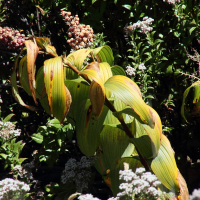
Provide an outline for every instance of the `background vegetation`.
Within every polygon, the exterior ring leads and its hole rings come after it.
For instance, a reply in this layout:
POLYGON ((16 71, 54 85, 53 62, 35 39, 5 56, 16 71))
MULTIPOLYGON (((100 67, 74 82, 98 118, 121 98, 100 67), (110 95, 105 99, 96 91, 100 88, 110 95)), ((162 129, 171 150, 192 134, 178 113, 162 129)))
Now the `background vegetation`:
MULTIPOLYGON (((58 55, 71 52, 71 48, 67 42, 69 38, 67 33, 68 27, 63 20, 60 9, 65 8, 74 15, 79 15, 80 23, 92 26, 95 36, 93 44, 97 47, 106 43, 113 49, 115 63, 125 69, 130 66, 135 68, 135 76, 130 76, 140 87, 146 102, 157 111, 161 118, 164 133, 170 141, 175 152, 175 156, 178 166, 186 181, 190 192, 195 188, 199 188, 200 173, 199 162, 200 157, 199 110, 194 110, 193 97, 193 89, 189 93, 185 104, 187 108, 184 113, 189 123, 185 121, 181 115, 181 108, 184 92, 196 79, 185 74, 189 74, 198 77, 200 73, 199 44, 200 40, 199 35, 200 30, 199 19, 199 1, 185 0, 172 4, 158 0, 110 0, 106 1, 94 0, 59 0, 55 1, 43 0, 27 0, 19 1, 15 0, 5 1, 0 0, 0 27, 8 26, 20 31, 28 38, 33 36, 50 38, 51 44, 56 48, 58 55), (137 29, 127 35, 123 28, 142 20, 146 16, 154 20, 151 26, 153 30, 148 33, 143 33, 137 29), (139 64, 144 63, 146 70, 139 70, 139 64)), ((61 173, 64 169, 65 164, 70 157, 79 160, 82 155, 77 145, 73 127, 66 126, 62 127, 47 114, 40 105, 38 112, 30 111, 17 103, 12 96, 10 84, 10 79, 15 57, 19 51, 0 47, 0 80, 1 114, 2 120, 10 114, 15 114, 10 120, 16 122, 16 128, 21 129, 22 133, 16 140, 24 142, 24 146, 19 148, 20 158, 28 158, 22 163, 30 163, 34 158, 35 166, 32 170, 34 179, 29 180, 32 184, 32 192, 39 196, 38 191, 44 191, 45 195, 58 194, 62 191, 62 185, 59 185, 61 173), (55 141, 56 134, 68 130, 68 138, 61 148, 55 141), (41 140, 35 139, 33 135, 39 131, 43 133, 41 140), (48 153, 49 149, 55 150, 54 154, 48 153), (44 134, 47 129, 50 134, 44 134)), ((97 174, 94 178, 94 183, 91 190, 94 195, 105 200, 111 193, 108 187, 102 183, 101 177, 97 174)), ((9 177, 14 160, 21 165, 21 160, 13 153, 8 157, 2 157, 1 168, 3 172, 1 178, 9 177)), ((28 105, 34 105, 33 99, 20 89, 20 94, 28 105)), ((11 154, 8 146, 6 151, 4 147, 4 154, 11 154)), ((71 188, 71 192, 75 192, 75 188, 71 188)), ((43 62, 42 57, 39 62, 43 62)), ((95 168, 91 171, 95 173, 95 168)))

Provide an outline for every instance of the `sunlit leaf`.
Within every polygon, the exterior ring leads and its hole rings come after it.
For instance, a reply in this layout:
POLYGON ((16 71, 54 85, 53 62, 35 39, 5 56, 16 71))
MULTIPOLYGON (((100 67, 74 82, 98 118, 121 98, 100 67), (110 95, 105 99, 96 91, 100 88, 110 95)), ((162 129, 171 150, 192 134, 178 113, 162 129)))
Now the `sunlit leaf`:
POLYGON ((123 68, 119 66, 116 65, 112 67, 111 68, 113 75, 113 76, 116 75, 121 75, 126 76, 126 74, 123 68))
POLYGON ((179 171, 178 170, 178 174, 177 178, 180 190, 179 196, 181 197, 178 199, 183 200, 188 200, 189 198, 189 194, 188 190, 187 185, 183 177, 179 171))
POLYGON ((186 98, 191 88, 196 86, 199 87, 200 87, 200 81, 198 81, 194 83, 184 91, 182 104, 181 109, 181 114, 182 116, 185 120, 187 123, 187 120, 185 116, 185 109, 184 111, 185 107, 185 104, 186 98))
POLYGON ((21 85, 26 92, 30 95, 31 95, 31 92, 29 86, 29 82, 27 74, 27 56, 25 56, 20 60, 19 67, 19 77, 21 85))
POLYGON ((60 57, 54 57, 56 58, 49 59, 44 62, 44 81, 49 104, 51 112, 61 123, 69 111, 69 110, 71 102, 71 96, 69 91, 66 87, 64 83, 64 74, 62 62, 62 58, 60 57))
POLYGON ((83 101, 89 99, 89 86, 90 86, 82 77, 77 79, 71 80, 66 80, 65 83, 66 86, 70 92, 72 97, 72 101, 71 106, 69 111, 68 116, 74 120, 79 114, 79 110, 77 109, 82 102, 83 101))
POLYGON ((160 150, 159 151, 157 157, 152 160, 151 167, 152 170, 164 186, 170 190, 171 191, 175 192, 179 192, 179 187, 177 179, 178 174, 178 170, 174 156, 174 153, 172 149, 169 141, 165 135, 162 135, 161 142, 160 150))
POLYGON ((68 61, 70 63, 74 66, 77 67, 78 70, 80 71, 82 69, 83 65, 83 63, 90 52, 92 52, 92 49, 82 49, 78 50, 70 54, 66 57, 64 57, 64 60, 68 61))
POLYGON ((79 114, 75 120, 76 122, 76 129, 77 139, 79 146, 79 147, 83 153, 87 156, 93 156, 98 147, 100 143, 100 134, 103 124, 104 121, 108 111, 108 109, 105 105, 102 112, 98 120, 95 120, 94 115, 93 111, 92 113, 92 108, 90 100, 86 100, 81 103, 78 108, 79 112, 79 114))
POLYGON ((100 138, 101 142, 101 147, 103 152, 104 158, 105 156, 105 161, 109 167, 110 169, 116 161, 116 160, 123 157, 127 157, 131 155, 134 149, 134 145, 131 144, 128 137, 125 132, 115 126, 108 125, 104 125, 103 129, 101 132, 100 138))
POLYGON ((3 123, 5 123, 9 121, 10 121, 10 119, 16 114, 11 114, 7 115, 3 120, 3 123))
POLYGON ((50 40, 51 39, 47 38, 35 37, 36 42, 40 48, 44 50, 45 52, 55 57, 58 56, 56 52, 56 51, 55 47, 54 47, 49 44, 50 40))
POLYGON ((153 128, 155 123, 152 118, 151 113, 149 109, 143 100, 141 96, 141 93, 139 88, 132 80, 127 77, 119 75, 116 75, 107 80, 105 84, 104 83, 105 88, 111 91, 117 97, 123 101, 124 103, 125 104, 131 107, 137 114, 143 122, 149 125, 153 128))
POLYGON ((45 86, 44 81, 44 66, 42 66, 38 71, 36 77, 36 96, 39 100, 41 104, 45 110, 50 116, 51 114, 51 112, 49 107, 48 98, 47 98, 45 86))
POLYGON ((15 72, 17 71, 19 56, 22 54, 19 54, 15 61, 15 63, 13 71, 11 77, 12 93, 17 102, 18 102, 23 106, 33 111, 35 111, 38 109, 32 106, 30 106, 24 103, 24 102, 21 98, 19 94, 17 83, 16 78, 17 73, 15 72))
POLYGON ((36 98, 35 89, 35 72, 36 70, 35 63, 39 50, 38 46, 32 41, 30 40, 26 40, 25 43, 25 45, 27 49, 27 72, 29 83, 29 87, 34 100, 35 104, 38 105, 36 98))
POLYGON ((110 47, 106 45, 106 46, 99 47, 93 50, 93 55, 98 59, 96 60, 100 63, 101 62, 107 62, 111 67, 113 64, 114 60, 113 53, 110 47))
POLYGON ((84 76, 86 76, 93 80, 90 86, 89 95, 92 105, 92 109, 94 113, 97 117, 97 120, 100 115, 103 109, 104 104, 105 100, 105 91, 104 86, 101 75, 99 65, 97 62, 93 62, 89 64, 83 72, 79 73, 79 75, 84 76))

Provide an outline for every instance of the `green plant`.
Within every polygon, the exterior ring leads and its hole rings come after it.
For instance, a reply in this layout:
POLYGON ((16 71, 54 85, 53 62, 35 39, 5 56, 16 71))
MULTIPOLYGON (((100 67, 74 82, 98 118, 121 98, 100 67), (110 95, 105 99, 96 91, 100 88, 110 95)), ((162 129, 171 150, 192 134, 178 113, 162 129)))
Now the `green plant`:
POLYGON ((4 165, 4 169, 8 168, 6 167, 11 167, 12 170, 16 165, 20 165, 26 158, 21 158, 19 157, 22 150, 25 144, 20 141, 16 142, 16 137, 20 135, 21 131, 20 129, 15 130, 15 125, 9 121, 13 115, 14 114, 11 114, 9 115, 0 121, 0 153, 0 160, 2 160, 4 165))
POLYGON ((32 110, 37 110, 34 106, 25 105, 19 94, 16 83, 16 76, 19 67, 19 77, 22 85, 26 92, 32 95, 36 105, 38 106, 37 97, 48 114, 51 113, 61 122, 66 118, 75 124, 77 142, 82 152, 87 156, 97 155, 98 159, 95 164, 96 168, 106 181, 111 187, 114 195, 116 195, 119 189, 118 171, 122 168, 123 161, 129 163, 131 169, 135 169, 139 166, 143 166, 148 170, 152 170, 156 175, 163 185, 163 187, 172 191, 183 199, 188 196, 187 187, 185 182, 177 168, 172 149, 167 137, 162 134, 162 127, 160 119, 156 111, 144 102, 139 87, 132 80, 124 76, 124 70, 118 66, 114 66, 114 59, 112 51, 109 46, 104 46, 93 49, 82 49, 74 52, 66 56, 57 56, 55 48, 49 45, 47 38, 34 38, 34 42, 30 40, 25 42, 26 47, 16 59, 14 71, 11 78, 13 94, 17 101, 21 104, 32 110), (54 57, 44 61, 44 66, 40 67, 35 78, 35 62, 40 48, 40 53, 52 55, 54 57), (91 57, 91 62, 86 66, 83 67, 83 63, 87 56, 91 57), (183 181, 183 185, 180 185, 179 181, 183 181), (21 54, 24 57, 19 61, 21 54), (166 174, 166 167, 169 173, 166 174))
POLYGON ((68 151, 67 149, 68 143, 72 141, 72 137, 74 132, 74 129, 71 124, 61 125, 59 121, 57 119, 53 119, 48 121, 47 126, 40 126, 36 133, 31 136, 34 141, 40 144, 42 144, 42 149, 39 153, 39 161, 42 162, 42 161, 46 162, 49 166, 53 166, 53 165, 57 160, 61 152, 68 151))

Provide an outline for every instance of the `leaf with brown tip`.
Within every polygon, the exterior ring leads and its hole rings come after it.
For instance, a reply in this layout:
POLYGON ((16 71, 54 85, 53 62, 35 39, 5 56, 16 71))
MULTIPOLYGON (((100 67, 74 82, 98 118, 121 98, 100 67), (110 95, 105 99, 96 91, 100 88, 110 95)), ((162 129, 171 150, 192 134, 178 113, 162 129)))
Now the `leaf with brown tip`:
POLYGON ((32 106, 30 106, 24 103, 24 102, 21 98, 19 94, 19 93, 16 80, 16 76, 17 72, 16 72, 18 67, 18 63, 19 57, 22 54, 19 54, 15 61, 15 63, 13 71, 11 77, 12 93, 17 102, 21 104, 23 106, 30 110, 35 111, 38 109, 32 106))
POLYGON ((186 182, 185 181, 185 180, 179 171, 178 170, 178 174, 177 178, 180 190, 179 197, 178 199, 181 200, 188 200, 189 198, 189 194, 186 182))
POLYGON ((89 64, 84 71, 79 74, 80 75, 84 76, 88 76, 90 79, 94 79, 93 80, 90 86, 89 95, 91 102, 92 106, 92 110, 97 117, 97 120, 100 115, 103 109, 105 100, 105 91, 104 86, 101 75, 99 65, 97 62, 93 62, 89 64))
POLYGON ((35 82, 35 71, 36 71, 35 67, 35 63, 39 50, 38 46, 32 41, 31 40, 27 40, 26 42, 25 40, 25 45, 27 49, 27 72, 29 83, 29 87, 34 100, 35 104, 38 105, 38 103, 36 99, 36 95, 34 86, 35 82))
POLYGON ((44 81, 47 95, 50 109, 51 113, 61 122, 63 121, 69 110, 71 104, 72 98, 71 100, 71 95, 64 83, 64 71, 63 67, 62 58, 60 57, 57 57, 46 60, 44 63, 44 81))

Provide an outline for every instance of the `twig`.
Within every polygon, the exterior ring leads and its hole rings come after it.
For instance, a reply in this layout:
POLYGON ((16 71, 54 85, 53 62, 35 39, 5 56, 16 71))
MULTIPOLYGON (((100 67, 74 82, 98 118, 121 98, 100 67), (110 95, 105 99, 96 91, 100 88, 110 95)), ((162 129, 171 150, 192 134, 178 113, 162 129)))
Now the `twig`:
POLYGON ((200 81, 200 79, 197 77, 196 76, 187 74, 180 71, 177 72, 183 75, 188 76, 188 77, 196 79, 200 81))
POLYGON ((41 30, 39 18, 39 14, 38 10, 39 10, 36 6, 37 18, 38 29, 39 33, 39 37, 41 37, 41 30))

